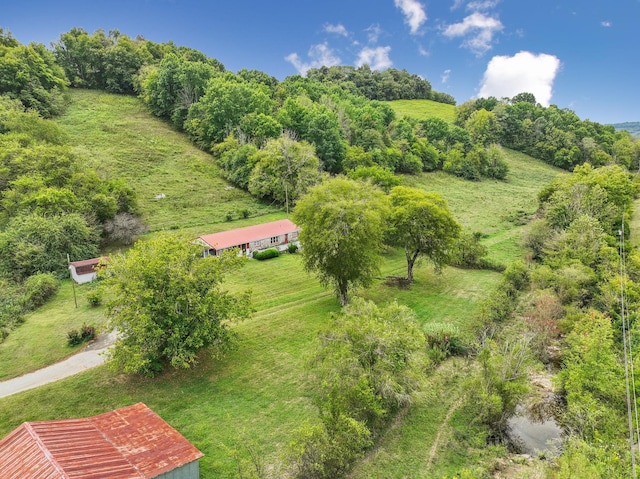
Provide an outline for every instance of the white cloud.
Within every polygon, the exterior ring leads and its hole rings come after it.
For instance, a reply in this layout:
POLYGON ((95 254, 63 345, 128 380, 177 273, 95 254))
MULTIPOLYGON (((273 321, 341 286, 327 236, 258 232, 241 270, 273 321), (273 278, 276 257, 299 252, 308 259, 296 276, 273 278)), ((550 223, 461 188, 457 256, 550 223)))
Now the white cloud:
POLYGON ((427 18, 423 5, 416 0, 394 0, 395 6, 401 9, 405 18, 405 23, 409 24, 411 34, 417 34, 420 28, 427 18))
POLYGON ((478 12, 475 12, 465 18, 462 22, 450 25, 446 27, 443 33, 444 35, 452 38, 457 37, 465 37, 462 46, 468 48, 479 56, 491 49, 494 34, 502 30, 503 26, 499 19, 488 16, 478 12))
POLYGON ((365 47, 360 52, 355 65, 359 67, 365 64, 368 64, 372 70, 383 70, 391 67, 393 63, 389 57, 391 49, 390 45, 385 47, 374 47, 376 48, 365 47))
POLYGON ((441 82, 444 84, 448 82, 451 72, 451 70, 450 69, 446 69, 441 76, 441 82))
POLYGON ((348 36, 348 32, 346 28, 341 24, 331 25, 333 24, 327 24, 323 27, 325 32, 339 35, 347 37, 348 36))
POLYGON ((522 51, 512 56, 494 56, 488 64, 483 78, 478 97, 485 97, 493 96, 497 98, 512 97, 523 92, 533 93, 538 103, 548 107, 552 96, 552 89, 555 78, 560 66, 560 61, 556 56, 547 54, 536 54, 526 51, 522 51))
POLYGON ((325 41, 325 43, 314 45, 309 49, 308 56, 310 60, 309 62, 302 61, 297 53, 292 53, 285 57, 285 60, 291 63, 303 77, 309 69, 325 66, 329 67, 336 66, 341 64, 341 60, 328 45, 325 41))
POLYGON ((418 53, 422 56, 429 56, 430 54, 429 50, 428 50, 422 46, 419 45, 418 48, 418 53))
POLYGON ((491 9, 496 7, 501 0, 479 0, 477 1, 473 1, 467 4, 467 10, 478 11, 491 9))
POLYGON ((610 27, 612 26, 612 22, 608 21, 602 21, 601 24, 603 27, 610 27))
POLYGON ((382 33, 382 31, 381 27, 377 24, 372 24, 366 29, 364 30, 367 32, 368 40, 369 44, 376 44, 379 38, 382 33))

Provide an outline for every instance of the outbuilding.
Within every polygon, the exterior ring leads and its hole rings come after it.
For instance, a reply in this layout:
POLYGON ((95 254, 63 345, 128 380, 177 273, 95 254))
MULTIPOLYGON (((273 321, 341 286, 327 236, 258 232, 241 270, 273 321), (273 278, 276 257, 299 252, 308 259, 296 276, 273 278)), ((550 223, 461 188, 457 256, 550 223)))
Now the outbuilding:
POLYGON ((74 478, 93 479, 103 478, 118 479, 199 479, 199 459, 204 455, 178 432, 143 403, 139 403, 89 418, 25 422, 0 441, 0 477, 4 479, 70 479, 74 478))
POLYGON ((251 256, 253 252, 272 248, 276 248, 281 251, 285 251, 290 243, 300 246, 298 236, 300 229, 294 223, 287 219, 276 221, 197 237, 196 241, 203 246, 205 255, 219 255, 225 250, 237 248, 240 254, 251 256))
POLYGON ((73 280, 80 284, 86 283, 95 280, 97 276, 97 271, 101 264, 105 264, 109 258, 107 257, 98 257, 85 260, 69 262, 69 269, 73 280))

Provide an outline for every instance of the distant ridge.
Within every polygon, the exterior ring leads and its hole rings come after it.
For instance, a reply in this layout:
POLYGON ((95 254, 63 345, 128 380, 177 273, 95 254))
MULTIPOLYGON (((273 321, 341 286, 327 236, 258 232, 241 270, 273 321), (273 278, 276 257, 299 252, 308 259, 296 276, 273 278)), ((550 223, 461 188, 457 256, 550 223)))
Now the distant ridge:
POLYGON ((640 138, 640 122, 625 122, 621 123, 617 123, 612 125, 617 130, 624 130, 628 131, 631 135, 635 137, 640 138))

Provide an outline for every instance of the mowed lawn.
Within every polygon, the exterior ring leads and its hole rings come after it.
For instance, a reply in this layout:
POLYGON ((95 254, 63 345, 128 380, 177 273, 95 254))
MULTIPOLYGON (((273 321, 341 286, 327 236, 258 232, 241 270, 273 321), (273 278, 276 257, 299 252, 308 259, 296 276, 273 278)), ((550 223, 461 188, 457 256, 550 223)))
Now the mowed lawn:
MULTIPOLYGON (((238 348, 221 360, 212 360, 205 355, 194 370, 170 372, 153 379, 115 374, 104 366, 57 383, 0 400, 0 437, 25 421, 88 416, 140 401, 144 402, 175 427, 206 454, 201 461, 203 478, 234 478, 234 463, 229 448, 248 439, 272 463, 277 463, 295 429, 316 418, 305 376, 305 363, 314 347, 318 332, 330 325, 331 313, 339 310, 339 305, 332 292, 323 289, 315 278, 304 272, 300 255, 286 255, 267 261, 249 261, 241 271, 228 279, 227 285, 231 291, 249 289, 253 291, 256 312, 253 317, 234 326, 239 335, 238 348)), ((495 273, 448 268, 440 275, 435 275, 431 266, 425 263, 417 268, 415 285, 408 291, 384 285, 381 277, 371 289, 358 293, 382 303, 393 300, 413 306, 421 323, 450 321, 463 328, 477 310, 479 299, 492 289, 501 276, 495 273)), ((404 256, 397 251, 385 256, 383 274, 394 274, 404 269, 404 256)))
POLYGON ((152 231, 181 228, 225 221, 228 213, 237 219, 246 210, 250 216, 258 216, 276 211, 276 208, 258 201, 247 193, 232 186, 221 178, 211 156, 195 147, 184 134, 179 133, 167 123, 160 121, 149 113, 141 100, 135 97, 110 94, 101 91, 70 89, 71 103, 64 114, 55 120, 69 135, 79 154, 88 159, 88 166, 94 168, 103 178, 124 178, 137 191, 141 214, 152 231))

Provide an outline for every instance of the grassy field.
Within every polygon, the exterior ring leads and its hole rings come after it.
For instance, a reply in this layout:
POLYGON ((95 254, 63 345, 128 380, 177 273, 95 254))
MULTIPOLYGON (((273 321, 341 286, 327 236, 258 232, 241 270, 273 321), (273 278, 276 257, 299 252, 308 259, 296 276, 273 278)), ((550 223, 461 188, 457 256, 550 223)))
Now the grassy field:
MULTIPOLYGON (((257 312, 254 317, 236 325, 240 338, 237 350, 220 361, 213 361, 204 355, 199 366, 192 371, 171 372, 155 379, 117 375, 102 367, 60 382, 0 400, 0 437, 27 420, 88 416, 140 401, 144 402, 175 427, 206 454, 201 461, 202 478, 234 478, 234 464, 227 449, 249 436, 271 464, 277 462, 294 430, 306 420, 316 417, 305 384, 304 365, 308 354, 314 346, 318 331, 328 326, 331 312, 338 311, 339 305, 332 293, 321 288, 316 280, 303 271, 299 255, 286 255, 266 262, 251 261, 227 283, 231 290, 252 289, 257 312)), ((448 268, 440 275, 435 275, 430 265, 424 264, 416 270, 416 284, 409 290, 386 286, 381 279, 369 290, 361 292, 364 296, 383 302, 394 300, 411 305, 422 323, 447 320, 463 327, 478 305, 478 300, 494 286, 501 275, 482 271, 464 271, 448 268)), ((404 256, 394 252, 385 259, 383 274, 397 273, 404 268, 404 256)), ((423 414, 432 406, 425 400, 423 414)))
POLYGON ((522 255, 523 251, 520 240, 525 224, 537 209, 537 192, 554 177, 567 173, 521 153, 505 149, 507 163, 510 170, 505 181, 484 179, 479 182, 471 182, 442 172, 426 173, 416 176, 404 176, 404 185, 442 193, 456 217, 466 230, 480 232, 485 236, 483 241, 490 251, 490 257, 496 261, 510 262, 522 255))
POLYGON ((73 329, 80 329, 83 324, 93 325, 99 329, 104 320, 103 307, 96 308, 89 306, 86 296, 91 287, 89 284, 75 286, 75 290, 78 307, 75 307, 73 286, 70 280, 65 280, 54 298, 38 310, 31 312, 25 316, 25 322, 11 333, 4 342, 0 343, 0 381, 11 378, 56 362, 76 352, 81 346, 71 347, 67 345, 67 333, 73 329))
POLYGON ((435 116, 443 119, 451 124, 455 121, 455 105, 441 103, 430 100, 396 100, 387 102, 393 109, 398 117, 409 116, 418 119, 423 119, 435 116))
POLYGON ((71 89, 70 93, 72 101, 65 114, 55 121, 69 134, 79 153, 89 158, 88 166, 93 167, 105 178, 123 178, 133 185, 138 194, 140 208, 144 218, 152 231, 224 222, 227 212, 237 218, 244 209, 252 216, 258 216, 276 211, 273 207, 259 202, 247 193, 232 186, 220 178, 216 167, 210 155, 193 146, 185 136, 177 132, 169 125, 154 118, 138 98, 113 95, 98 91, 71 89))
MULTIPOLYGON (((104 366, 56 383, 0 400, 0 437, 25 421, 88 416, 141 401, 146 403, 206 454, 201 461, 201 478, 236 478, 232 449, 248 441, 269 463, 277 465, 295 428, 316 418, 305 377, 305 364, 319 331, 331 325, 331 313, 340 310, 333 293, 322 288, 316 279, 303 271, 300 255, 285 255, 267 262, 249 261, 241 271, 228 278, 227 287, 233 291, 252 289, 256 315, 234 326, 239 336, 238 348, 220 361, 203 355, 195 370, 170 372, 153 379, 115 374, 104 366)), ((74 105, 59 121, 106 174, 125 176, 140 194, 142 210, 153 231, 168 228, 185 238, 282 218, 284 213, 259 203, 218 179, 210 157, 189 145, 188 141, 163 123, 149 117, 137 99, 84 91, 72 91, 74 105), (250 208, 255 217, 225 223, 225 212, 250 208), (187 198, 208 195, 210 201, 189 205, 187 198), (153 197, 163 191, 168 197, 157 202, 153 197), (148 145, 152 146, 148 158, 140 160, 148 145)), ((396 420, 374 450, 354 470, 352 478, 405 478, 450 476, 463 467, 488 461, 497 453, 473 442, 463 406, 466 360, 450 360, 428 378, 428 386, 413 406, 396 420)), ((440 173, 403 177, 404 184, 444 194, 455 216, 469 230, 483 232, 493 259, 507 262, 523 254, 518 241, 523 221, 535 211, 537 190, 559 172, 524 155, 508 151, 509 175, 507 181, 468 182, 440 173)), ((406 266, 403 253, 393 249, 385 255, 380 276, 371 288, 353 292, 381 304, 394 301, 411 306, 421 324, 452 323, 464 334, 477 313, 481 301, 502 278, 496 272, 447 268, 438 276, 426 261, 415 268, 415 284, 408 290, 385 285, 384 276, 404 274, 406 266)), ((89 309, 82 296, 87 290, 79 287, 79 309, 73 309, 70 282, 65 283, 53 302, 33 313, 0 347, 0 377, 7 378, 58 360, 73 351, 66 347, 65 332, 86 322, 102 323, 102 309, 89 309)))

